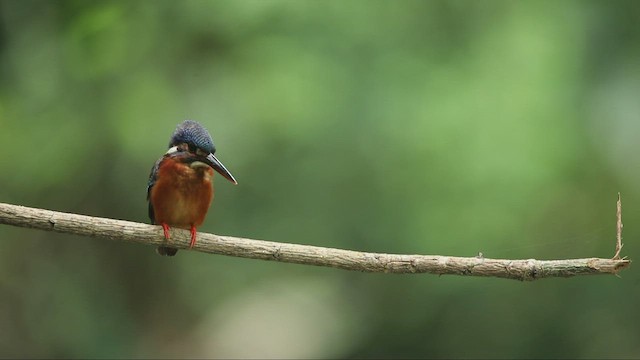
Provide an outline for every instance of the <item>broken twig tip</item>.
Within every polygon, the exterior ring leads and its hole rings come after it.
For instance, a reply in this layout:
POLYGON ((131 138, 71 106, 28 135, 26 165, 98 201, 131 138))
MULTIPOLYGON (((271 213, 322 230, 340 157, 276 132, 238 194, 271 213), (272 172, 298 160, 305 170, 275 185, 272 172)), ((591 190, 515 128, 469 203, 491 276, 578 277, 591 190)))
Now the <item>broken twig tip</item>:
POLYGON ((615 254, 613 258, 615 260, 620 259, 620 254, 623 246, 622 239, 622 231, 623 227, 622 220, 622 215, 621 196, 619 191, 618 193, 618 198, 616 204, 616 220, 617 218, 616 225, 616 250, 615 254))

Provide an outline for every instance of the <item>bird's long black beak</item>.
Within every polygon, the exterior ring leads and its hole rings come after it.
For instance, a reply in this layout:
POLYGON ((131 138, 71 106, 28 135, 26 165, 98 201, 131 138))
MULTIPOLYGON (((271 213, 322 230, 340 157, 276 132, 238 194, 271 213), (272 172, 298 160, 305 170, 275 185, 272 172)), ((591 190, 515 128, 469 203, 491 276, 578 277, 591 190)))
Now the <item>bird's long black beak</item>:
POLYGON ((224 177, 232 183, 237 185, 237 182, 233 176, 225 167, 214 155, 210 153, 206 158, 214 170, 215 170, 224 177))

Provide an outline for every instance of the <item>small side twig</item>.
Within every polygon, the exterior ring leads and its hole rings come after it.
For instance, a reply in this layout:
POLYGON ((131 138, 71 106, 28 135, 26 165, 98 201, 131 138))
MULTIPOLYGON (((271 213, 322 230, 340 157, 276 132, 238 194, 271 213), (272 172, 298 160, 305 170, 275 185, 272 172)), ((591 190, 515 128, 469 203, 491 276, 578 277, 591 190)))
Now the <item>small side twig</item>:
POLYGON ((616 204, 617 209, 616 214, 617 219, 616 226, 616 251, 613 259, 616 260, 620 259, 620 254, 623 246, 622 239, 622 229, 623 231, 622 215, 621 196, 618 191, 618 198, 616 204))

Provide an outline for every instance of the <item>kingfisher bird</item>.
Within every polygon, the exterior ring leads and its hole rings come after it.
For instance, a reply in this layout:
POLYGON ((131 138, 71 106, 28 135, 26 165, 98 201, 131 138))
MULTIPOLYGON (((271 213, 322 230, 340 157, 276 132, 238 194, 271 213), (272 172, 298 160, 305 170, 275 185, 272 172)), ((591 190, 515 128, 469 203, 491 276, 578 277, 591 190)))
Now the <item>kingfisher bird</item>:
MULTIPOLYGON (((203 223, 214 196, 213 181, 213 169, 232 183, 237 184, 235 178, 215 156, 216 149, 209 133, 201 124, 192 120, 185 120, 177 126, 171 137, 168 151, 153 165, 149 178, 147 190, 148 212, 151 223, 162 226, 166 242, 170 239, 170 227, 190 230, 191 234, 190 248, 194 246, 196 241, 196 228, 203 223)), ((169 246, 158 246, 157 253, 164 256, 174 256, 178 250, 169 246)))

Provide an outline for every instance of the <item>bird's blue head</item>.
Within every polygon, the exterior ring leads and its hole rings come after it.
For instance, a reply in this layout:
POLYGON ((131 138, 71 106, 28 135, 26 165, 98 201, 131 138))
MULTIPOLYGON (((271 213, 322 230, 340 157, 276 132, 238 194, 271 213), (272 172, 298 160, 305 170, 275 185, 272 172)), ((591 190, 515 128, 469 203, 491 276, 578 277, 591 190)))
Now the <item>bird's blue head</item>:
POLYGON ((214 154, 216 150, 212 139, 208 131, 201 125, 197 122, 192 120, 186 120, 177 126, 171 137, 169 148, 185 143, 196 148, 198 148, 208 153, 214 154))
POLYGON ((211 167, 232 183, 237 184, 236 180, 220 161, 214 155, 216 150, 211 137, 207 130, 197 122, 192 120, 186 120, 177 126, 171 137, 168 150, 165 156, 180 156, 183 161, 193 165, 205 164, 211 167))

